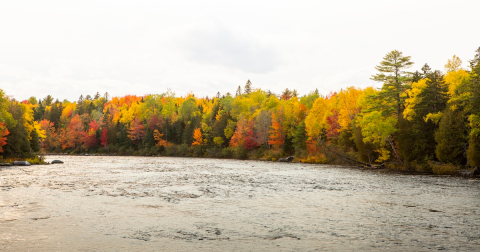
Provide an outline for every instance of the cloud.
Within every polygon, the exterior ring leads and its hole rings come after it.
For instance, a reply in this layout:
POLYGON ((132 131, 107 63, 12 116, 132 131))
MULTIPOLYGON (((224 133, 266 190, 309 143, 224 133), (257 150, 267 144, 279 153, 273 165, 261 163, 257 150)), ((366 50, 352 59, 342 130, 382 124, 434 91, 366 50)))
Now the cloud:
POLYGON ((328 86, 333 85, 336 89, 341 88, 345 88, 351 86, 359 87, 363 88, 377 84, 369 79, 375 72, 372 67, 367 66, 365 67, 355 68, 351 68, 329 76, 325 80, 325 84, 328 86), (361 82, 358 81, 361 80, 361 82))
POLYGON ((71 75, 73 72, 70 67, 66 66, 55 66, 53 67, 52 67, 48 70, 50 75, 50 76, 55 77, 63 77, 71 75))
POLYGON ((271 45, 265 44, 260 41, 248 32, 234 27, 230 27, 218 20, 202 21, 187 28, 179 39, 179 43, 185 52, 188 59, 201 63, 229 67, 241 70, 245 72, 261 74, 270 72, 276 70, 280 64, 279 55, 272 49, 271 45))

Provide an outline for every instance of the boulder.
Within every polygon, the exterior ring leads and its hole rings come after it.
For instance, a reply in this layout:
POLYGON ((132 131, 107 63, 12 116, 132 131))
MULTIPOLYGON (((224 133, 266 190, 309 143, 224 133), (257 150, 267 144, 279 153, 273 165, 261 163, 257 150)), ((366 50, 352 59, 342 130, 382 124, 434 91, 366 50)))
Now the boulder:
POLYGON ((476 168, 473 168, 473 170, 462 170, 458 173, 462 176, 465 177, 475 177, 480 175, 480 169, 478 167, 474 167, 476 168))
POLYGON ((15 166, 30 166, 31 164, 27 161, 14 161, 13 164, 15 166))
POLYGON ((64 162, 60 160, 55 160, 51 161, 51 164, 63 164, 64 162))
POLYGON ((278 162, 292 162, 294 158, 293 156, 288 156, 290 157, 286 157, 278 159, 278 162))
POLYGON ((480 168, 476 167, 472 170, 474 171, 472 172, 474 176, 476 176, 480 175, 480 168))

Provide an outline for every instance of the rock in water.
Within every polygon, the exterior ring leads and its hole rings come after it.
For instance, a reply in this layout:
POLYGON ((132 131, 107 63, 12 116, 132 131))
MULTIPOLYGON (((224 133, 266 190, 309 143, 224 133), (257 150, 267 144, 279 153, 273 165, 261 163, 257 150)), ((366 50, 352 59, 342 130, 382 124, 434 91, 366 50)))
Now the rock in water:
POLYGON ((279 162, 292 162, 294 158, 293 156, 288 156, 290 157, 281 158, 277 161, 279 162))
POLYGON ((31 164, 27 161, 14 161, 13 164, 15 166, 30 166, 31 164))
POLYGON ((64 162, 60 160, 54 160, 50 163, 53 164, 63 164, 64 162))

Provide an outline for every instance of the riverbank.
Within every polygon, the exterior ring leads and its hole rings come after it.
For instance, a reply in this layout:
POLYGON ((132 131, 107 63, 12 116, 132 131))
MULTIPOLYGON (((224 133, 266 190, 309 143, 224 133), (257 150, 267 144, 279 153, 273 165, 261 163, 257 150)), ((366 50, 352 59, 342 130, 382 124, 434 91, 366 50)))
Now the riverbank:
MULTIPOLYGON (((451 165, 452 164, 444 164, 437 162, 430 162, 429 165, 436 166, 436 168, 415 167, 408 169, 406 167, 395 164, 386 164, 368 166, 362 165, 352 165, 352 162, 347 162, 341 159, 337 159, 334 163, 322 163, 326 165, 331 165, 356 168, 356 169, 377 170, 381 172, 386 172, 413 175, 442 175, 462 177, 479 178, 480 176, 480 168, 463 168, 451 165)), ((76 154, 66 153, 41 153, 40 156, 104 156, 108 157, 123 156, 142 157, 142 155, 123 155, 112 153, 80 153, 76 154)), ((302 162, 302 159, 295 158, 287 159, 290 157, 284 157, 281 162, 303 163, 312 164, 311 162, 302 162)), ((281 160, 274 160, 263 158, 259 158, 257 159, 241 159, 242 160, 255 160, 267 162, 276 162, 281 160)), ((239 159, 229 158, 215 158, 213 159, 226 160, 239 160, 239 159)), ((167 157, 160 155, 149 155, 144 157, 167 157)), ((187 158, 213 158, 211 157, 193 157, 187 156, 187 158)), ((173 156, 176 157, 185 157, 183 156, 173 156)))
POLYGON ((44 155, 40 154, 41 155, 36 155, 32 157, 28 158, 5 158, 1 157, 0 162, 0 166, 10 166, 17 165, 21 166, 38 165, 46 165, 50 163, 44 161, 45 160, 44 155))

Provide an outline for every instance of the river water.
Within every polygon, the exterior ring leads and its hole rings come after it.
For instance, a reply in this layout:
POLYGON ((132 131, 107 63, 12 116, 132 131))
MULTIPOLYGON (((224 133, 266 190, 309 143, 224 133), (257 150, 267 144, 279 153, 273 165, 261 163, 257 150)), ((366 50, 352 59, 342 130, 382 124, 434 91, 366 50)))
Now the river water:
POLYGON ((65 164, 0 168, 0 251, 434 251, 438 250, 457 251, 480 251, 480 180, 443 176, 409 175, 322 165, 210 159, 156 157, 55 156, 47 156, 47 161, 62 159, 65 164))

